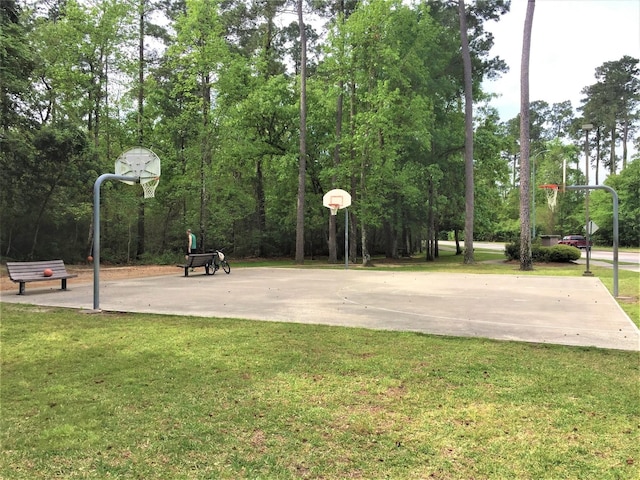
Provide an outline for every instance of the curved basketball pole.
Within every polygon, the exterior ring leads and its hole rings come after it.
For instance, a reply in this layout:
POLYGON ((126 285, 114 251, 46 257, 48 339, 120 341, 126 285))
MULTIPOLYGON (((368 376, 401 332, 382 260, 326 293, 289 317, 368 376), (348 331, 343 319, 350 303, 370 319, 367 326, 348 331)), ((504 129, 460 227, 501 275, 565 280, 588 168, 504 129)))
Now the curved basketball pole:
MULTIPOLYGON (((613 293, 614 297, 618 298, 618 252, 619 240, 618 217, 618 193, 612 188, 605 185, 567 185, 566 190, 593 190, 600 189, 605 190, 611 193, 613 198, 613 293)), ((590 246, 587 242, 586 254, 588 263, 590 253, 590 246)), ((585 225, 588 240, 590 238, 589 225, 585 225)))
POLYGON ((140 183, 140 177, 135 177, 112 174, 104 174, 99 176, 94 185, 94 196, 93 227, 94 231, 93 236, 93 248, 94 270, 93 301, 93 311, 99 311, 99 281, 100 259, 100 185, 106 180, 114 180, 127 181, 136 183, 140 183))

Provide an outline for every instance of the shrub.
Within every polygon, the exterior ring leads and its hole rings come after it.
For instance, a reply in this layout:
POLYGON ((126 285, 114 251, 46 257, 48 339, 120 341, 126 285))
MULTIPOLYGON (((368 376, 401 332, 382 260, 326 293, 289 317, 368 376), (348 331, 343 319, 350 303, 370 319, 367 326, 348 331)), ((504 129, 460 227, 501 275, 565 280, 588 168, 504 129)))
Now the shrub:
POLYGON ((549 252, 549 248, 543 246, 538 243, 534 243, 536 244, 532 244, 532 259, 537 262, 548 262, 549 252))
POLYGON ((581 252, 578 248, 567 245, 556 245, 549 247, 542 247, 547 249, 548 253, 548 257, 547 262, 569 262, 577 260, 581 257, 581 252))
POLYGON ((512 242, 514 243, 510 243, 505 246, 505 256, 506 256, 508 260, 519 260, 520 256, 520 243, 518 242, 512 242))
MULTIPOLYGON (((569 262, 577 260, 581 257, 580 249, 566 245, 556 245, 549 247, 542 246, 538 243, 532 243, 532 260, 536 262, 542 262, 546 263, 551 262, 569 262)), ((508 260, 520 260, 520 242, 518 241, 505 245, 505 255, 508 260)))
MULTIPOLYGON (((514 242, 510 243, 505 246, 505 255, 508 260, 520 260, 520 243, 519 239, 514 242)), ((537 241, 532 244, 532 259, 538 261, 545 261, 546 254, 543 247, 537 241)))

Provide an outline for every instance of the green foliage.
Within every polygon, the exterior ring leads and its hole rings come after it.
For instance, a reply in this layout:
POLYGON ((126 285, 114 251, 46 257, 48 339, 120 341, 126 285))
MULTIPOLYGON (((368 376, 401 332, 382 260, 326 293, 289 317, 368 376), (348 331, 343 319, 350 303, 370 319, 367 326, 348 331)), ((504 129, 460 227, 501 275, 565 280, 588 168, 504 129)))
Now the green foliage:
MULTIPOLYGON (((633 122, 633 118, 637 116, 637 109, 640 104, 640 71, 638 67, 639 59, 626 55, 618 60, 605 62, 596 69, 595 76, 598 82, 584 88, 582 93, 587 95, 583 109, 585 119, 597 126, 597 134, 602 136, 609 145, 615 145, 619 139, 618 129, 623 125, 633 122)), ((611 175, 615 174, 619 168, 618 159, 615 154, 615 149, 611 149, 609 155, 602 158, 603 165, 608 168, 611 175)), ((626 151, 628 138, 625 134, 622 139, 626 151)), ((627 158, 623 158, 622 167, 626 167, 627 158)))
MULTIPOLYGON (((100 174, 112 172, 116 156, 135 145, 151 148, 162 158, 162 175, 155 199, 143 201, 140 187, 108 182, 102 186, 102 248, 107 261, 128 262, 180 253, 184 229, 194 228, 204 248, 224 247, 239 256, 291 255, 295 235, 299 146, 299 46, 296 23, 283 24, 285 0, 253 3, 200 0, 172 2, 148 1, 101 1, 18 2, 8 0, 0 8, 0 62, 2 66, 0 160, 3 175, 0 181, 0 252, 12 258, 60 256, 70 262, 89 253, 91 243, 92 185, 100 174)), ((366 2, 310 2, 307 6, 326 20, 326 32, 313 32, 314 22, 308 23, 310 54, 307 84, 307 181, 305 221, 306 256, 327 253, 328 212, 321 204, 322 194, 335 186, 352 192, 352 244, 367 240, 358 246, 393 257, 393 250, 410 244, 417 251, 424 240, 445 231, 461 231, 465 219, 463 151, 462 69, 457 5, 445 1, 414 2, 381 0, 366 2)), ((508 1, 494 0, 467 4, 476 108, 474 140, 475 238, 513 240, 519 234, 518 119, 502 123, 481 92, 482 80, 506 69, 502 61, 489 55, 493 40, 484 27, 508 10, 508 1)), ((567 161, 568 184, 581 184, 579 134, 570 104, 532 103, 532 152, 545 152, 536 157, 536 183, 559 183, 562 161, 567 161), (550 141, 573 134, 578 148, 550 141)), ((581 233, 584 220, 584 191, 561 194, 556 212, 550 212, 539 194, 535 212, 537 233, 581 233)), ((621 194, 620 244, 638 244, 635 182, 627 179, 633 170, 614 181, 621 194)), ((633 112, 636 81, 633 59, 606 63, 596 72, 607 93, 628 85, 627 112, 633 112)), ((601 244, 610 242, 606 199, 594 193, 593 217, 602 228, 596 237, 601 244)), ((597 87, 584 108, 608 133, 601 87, 597 87)), ((636 118, 630 115, 627 119, 632 133, 636 118)))
POLYGON ((22 10, 17 0, 3 0, 0 5, 0 128, 4 133, 12 126, 17 126, 25 121, 20 114, 24 101, 30 89, 30 75, 34 66, 34 56, 29 47, 22 16, 22 10))
POLYGON ((2 224, 8 226, 1 231, 6 247, 3 253, 11 258, 49 259, 60 257, 71 263, 84 258, 87 247, 87 231, 91 218, 86 197, 87 187, 96 171, 96 164, 91 154, 85 133, 64 122, 53 126, 46 126, 30 132, 30 148, 11 135, 6 144, 9 148, 0 157, 0 164, 4 174, 2 178, 2 224))
MULTIPOLYGON (((618 217, 619 240, 620 246, 626 246, 637 247, 640 243, 640 158, 632 161, 619 174, 609 176, 605 183, 617 192, 619 199, 619 213, 618 217)), ((595 237, 599 244, 613 245, 613 209, 612 194, 605 191, 595 191, 590 198, 590 203, 593 207, 591 216, 599 227, 595 237)))

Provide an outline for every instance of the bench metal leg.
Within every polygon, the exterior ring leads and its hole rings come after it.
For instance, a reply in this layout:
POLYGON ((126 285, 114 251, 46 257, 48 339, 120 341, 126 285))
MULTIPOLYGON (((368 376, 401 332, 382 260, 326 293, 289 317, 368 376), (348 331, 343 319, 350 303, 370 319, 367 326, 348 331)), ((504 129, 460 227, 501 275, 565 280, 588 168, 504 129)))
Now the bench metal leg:
POLYGON ((25 282, 20 282, 19 285, 19 291, 18 295, 24 295, 25 293, 25 282))
POLYGON ((188 277, 188 275, 189 267, 185 267, 184 272, 184 276, 187 277, 188 277))
POLYGON ((67 279, 65 278, 63 279, 61 279, 61 289, 63 290, 67 290, 67 279))

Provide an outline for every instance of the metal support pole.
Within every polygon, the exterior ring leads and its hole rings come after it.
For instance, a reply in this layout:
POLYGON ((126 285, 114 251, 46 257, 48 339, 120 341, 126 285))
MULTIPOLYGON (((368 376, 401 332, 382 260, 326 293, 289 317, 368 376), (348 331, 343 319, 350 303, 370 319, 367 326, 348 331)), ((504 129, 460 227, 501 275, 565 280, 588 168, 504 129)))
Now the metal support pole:
MULTIPOLYGON (((586 222, 585 227, 586 249, 586 269, 583 275, 586 276, 591 276, 593 275, 590 269, 590 254, 591 250, 590 245, 590 224, 589 201, 589 190, 587 189, 585 197, 585 210, 586 222)), ((592 124, 584 124, 582 127, 585 132, 585 160, 586 166, 585 173, 586 185, 589 185, 589 171, 590 167, 589 152, 589 131, 594 128, 592 124)))
POLYGON ((536 160, 538 156, 544 153, 547 153, 551 150, 545 149, 540 151, 533 155, 531 164, 532 166, 531 174, 532 178, 531 182, 532 188, 532 207, 530 212, 532 231, 532 235, 531 240, 534 241, 536 237, 536 173, 536 160))
POLYGON ((100 258, 100 187, 103 182, 108 179, 135 182, 139 182, 140 177, 131 177, 112 174, 103 174, 98 178, 94 184, 93 229, 93 248, 94 268, 93 303, 93 310, 99 311, 99 280, 100 258))
POLYGON ((349 259, 349 249, 348 251, 349 244, 349 240, 348 227, 349 229, 348 212, 346 207, 345 210, 345 262, 345 269, 348 269, 349 259))
MULTIPOLYGON (((619 230, 618 209, 619 201, 617 192, 611 187, 604 185, 595 185, 591 186, 587 185, 576 185, 572 186, 567 186, 566 189, 571 190, 577 190, 584 189, 588 191, 594 189, 600 189, 605 190, 611 193, 613 198, 613 293, 614 297, 618 297, 618 269, 619 257, 618 253, 619 245, 619 230)), ((587 252, 590 250, 589 245, 587 242, 587 252)))

